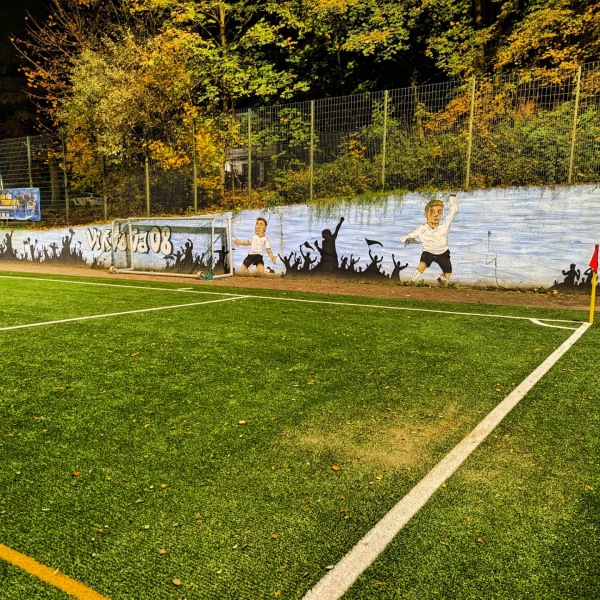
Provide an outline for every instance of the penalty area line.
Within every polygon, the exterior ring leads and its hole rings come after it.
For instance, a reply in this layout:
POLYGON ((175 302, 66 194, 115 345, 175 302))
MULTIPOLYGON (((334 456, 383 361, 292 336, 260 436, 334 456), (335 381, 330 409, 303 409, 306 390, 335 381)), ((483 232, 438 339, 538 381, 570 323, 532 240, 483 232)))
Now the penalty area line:
POLYGON ((80 600, 108 600, 108 597, 102 595, 82 584, 64 574, 58 572, 58 569, 52 569, 38 562, 34 559, 26 555, 20 553, 0 543, 0 559, 5 561, 17 567, 30 574, 80 600))
POLYGON ((462 464, 530 390, 579 339, 592 324, 584 323, 499 404, 418 483, 310 590, 304 597, 304 600, 339 600, 358 578, 375 560, 416 513, 426 504, 436 491, 462 464))
POLYGON ((51 321, 32 323, 20 325, 1 327, 0 332, 5 331, 21 329, 72 322, 121 316, 157 311, 161 311, 196 306, 232 301, 247 298, 247 296, 240 296, 224 298, 214 300, 190 303, 157 307, 112 313, 76 317, 51 321))

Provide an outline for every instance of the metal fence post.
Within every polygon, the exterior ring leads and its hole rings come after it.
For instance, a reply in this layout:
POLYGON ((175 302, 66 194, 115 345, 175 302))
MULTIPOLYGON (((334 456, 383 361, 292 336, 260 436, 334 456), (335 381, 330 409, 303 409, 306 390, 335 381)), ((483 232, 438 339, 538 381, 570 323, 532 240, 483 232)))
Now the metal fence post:
POLYGON ((65 197, 66 217, 67 225, 69 225, 69 203, 68 180, 67 170, 66 151, 66 146, 64 134, 64 130, 61 130, 62 157, 63 161, 63 175, 64 181, 65 197))
POLYGON ((475 101, 476 79, 474 75, 472 78, 470 112, 468 131, 468 138, 466 162, 466 169, 465 188, 468 189, 470 184, 471 158, 472 151, 473 133, 474 107, 475 101))
POLYGON ((573 175, 574 159, 576 143, 576 139, 578 119, 578 115, 581 83, 581 75, 582 69, 580 65, 577 72, 575 99, 575 103, 572 129, 571 144, 569 165, 568 178, 568 183, 571 184, 573 175))
POLYGON ((315 111, 315 107, 314 100, 311 100, 310 107, 310 136, 309 159, 309 198, 312 202, 314 195, 314 131, 315 111))
POLYGON ((198 191, 197 182, 198 180, 196 144, 196 137, 195 120, 196 119, 192 118, 192 146, 193 168, 193 192, 194 212, 197 213, 198 211, 198 191))
POLYGON ((33 188, 32 168, 31 151, 31 140, 30 136, 27 136, 26 140, 27 148, 28 167, 29 181, 29 188, 33 188))
POLYGON ((103 199, 104 217, 104 221, 107 222, 108 220, 108 208, 107 204, 106 181, 106 158, 104 154, 102 154, 102 193, 103 199))
POLYGON ((146 132, 144 137, 145 143, 144 153, 145 159, 144 158, 145 173, 145 187, 146 205, 146 209, 147 217, 151 217, 151 202, 150 183, 149 166, 148 143, 147 133, 146 132))
POLYGON ((250 203, 252 199, 252 162, 251 158, 252 136, 252 126, 251 119, 252 113, 251 109, 248 109, 248 198, 250 203))
POLYGON ((382 190, 385 190, 386 178, 386 160, 387 138, 387 127, 388 107, 389 95, 387 89, 384 92, 384 98, 383 131, 382 143, 381 174, 381 186, 382 190))

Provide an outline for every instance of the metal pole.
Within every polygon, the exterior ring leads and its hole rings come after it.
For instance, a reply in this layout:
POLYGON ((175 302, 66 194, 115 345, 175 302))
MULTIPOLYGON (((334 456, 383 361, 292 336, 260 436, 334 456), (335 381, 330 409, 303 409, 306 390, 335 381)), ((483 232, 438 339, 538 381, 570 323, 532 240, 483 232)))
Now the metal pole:
POLYGON ((309 160, 309 198, 312 202, 314 194, 314 118, 315 114, 314 105, 314 100, 311 100, 310 107, 310 137, 309 160))
POLYGON ((384 104, 383 127, 382 152, 381 179, 381 184, 382 190, 385 190, 386 176, 386 158, 387 136, 387 127, 388 105, 388 92, 387 89, 384 93, 384 104))
POLYGON ((581 81, 581 75, 582 69, 580 65, 577 72, 574 113, 573 120, 572 134, 570 154, 568 178, 568 183, 571 184, 572 182, 576 141, 577 128, 581 81))
POLYGON ((68 180, 67 170, 66 153, 66 146, 64 134, 64 130, 61 130, 62 153, 63 165, 63 171, 64 183, 65 195, 66 217, 67 225, 69 225, 69 203, 68 180))
POLYGON ((248 109, 248 198, 251 203, 252 197, 252 162, 251 158, 252 136, 251 111, 252 110, 248 109))
POLYGON ((472 81, 471 98, 470 113, 468 133, 468 141, 466 163, 466 173, 465 186, 468 190, 470 182, 471 158, 472 151, 473 131, 474 109, 475 99, 476 79, 473 75, 472 81))
POLYGON ((104 221, 107 222, 108 220, 107 194, 106 191, 106 158, 104 154, 102 156, 102 189, 103 199, 104 217, 104 221))
POLYGON ((31 140, 30 136, 27 136, 26 140, 27 146, 28 165, 29 181, 29 188, 33 188, 32 168, 31 151, 31 140))
POLYGON ((198 211, 198 192, 197 183, 198 179, 197 166, 196 139, 195 120, 192 117, 192 142, 193 164, 193 190, 194 212, 197 213, 198 211))
POLYGON ((147 134, 145 134, 145 185, 146 205, 146 209, 147 217, 150 217, 151 196, 150 191, 149 161, 148 151, 147 134))

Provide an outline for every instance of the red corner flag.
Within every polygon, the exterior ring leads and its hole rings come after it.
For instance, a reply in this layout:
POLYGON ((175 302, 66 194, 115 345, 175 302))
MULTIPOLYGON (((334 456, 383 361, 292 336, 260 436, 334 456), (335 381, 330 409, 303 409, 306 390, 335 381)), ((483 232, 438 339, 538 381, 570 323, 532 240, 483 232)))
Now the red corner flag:
POLYGON ((599 253, 599 246, 600 245, 596 244, 594 253, 589 265, 592 270, 596 273, 598 273, 599 253))

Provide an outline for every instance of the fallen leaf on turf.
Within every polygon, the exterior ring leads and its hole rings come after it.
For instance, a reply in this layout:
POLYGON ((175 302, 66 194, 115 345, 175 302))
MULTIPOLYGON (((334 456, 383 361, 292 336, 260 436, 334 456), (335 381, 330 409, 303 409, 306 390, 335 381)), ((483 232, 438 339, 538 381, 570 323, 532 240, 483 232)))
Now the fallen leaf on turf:
POLYGON ((238 424, 242 425, 247 424, 247 421, 243 420, 239 420, 238 423, 238 424))
POLYGON ((139 352, 136 352, 129 355, 132 357, 135 357, 139 355, 139 352))
POLYGON ((151 525, 147 524, 143 526, 143 529, 147 530, 151 527, 149 526, 151 525))
POLYGON ((164 489, 166 489, 168 486, 168 484, 164 483, 162 485, 161 483, 161 488, 164 489))
POLYGON ((484 543, 484 539, 480 537, 478 538, 477 539, 477 543, 483 544, 484 543))
POLYGON ((167 553, 166 549, 163 548, 159 550, 159 555, 165 555, 167 553))
POLYGON ((279 591, 274 592, 274 597, 278 598, 281 597, 282 593, 282 592, 278 590, 279 591))
POLYGON ((339 471, 340 469, 340 467, 336 465, 334 465, 330 468, 335 471, 339 471))
POLYGON ((175 586, 179 586, 181 585, 181 581, 178 579, 176 578, 172 580, 172 582, 175 586))
POLYGON ((78 477, 81 473, 79 471, 75 471, 71 474, 75 477, 78 477))
POLYGON ((594 490, 594 487, 590 485, 586 485, 586 489, 592 491, 594 490))

